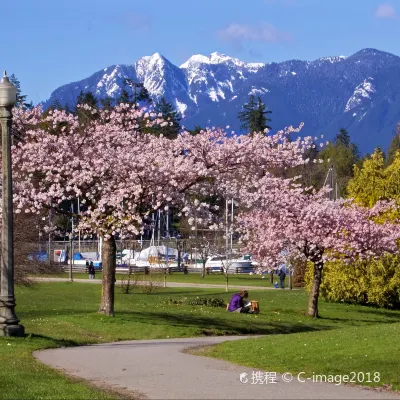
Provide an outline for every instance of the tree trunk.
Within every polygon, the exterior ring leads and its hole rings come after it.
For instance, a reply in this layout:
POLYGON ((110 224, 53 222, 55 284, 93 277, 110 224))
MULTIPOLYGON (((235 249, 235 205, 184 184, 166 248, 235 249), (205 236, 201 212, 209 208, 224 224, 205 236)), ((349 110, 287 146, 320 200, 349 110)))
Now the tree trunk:
POLYGON ((206 266, 205 266, 206 264, 206 260, 205 262, 203 258, 202 276, 202 278, 205 278, 206 270, 206 266))
POLYGON ((274 284, 272 283, 274 283, 274 274, 272 270, 270 273, 270 283, 274 284))
POLYGON ((110 316, 114 316, 114 302, 115 280, 116 258, 116 244, 114 236, 108 239, 103 238, 101 256, 102 254, 102 268, 103 272, 102 285, 102 294, 101 303, 100 307, 99 312, 110 316))
POLYGON ((307 315, 315 318, 319 318, 318 311, 318 303, 320 287, 322 279, 322 275, 323 263, 321 262, 314 262, 314 275, 313 282, 309 298, 308 310, 307 315))
POLYGON ((228 280, 228 273, 227 271, 225 276, 226 278, 226 287, 225 288, 227 293, 229 291, 228 280))

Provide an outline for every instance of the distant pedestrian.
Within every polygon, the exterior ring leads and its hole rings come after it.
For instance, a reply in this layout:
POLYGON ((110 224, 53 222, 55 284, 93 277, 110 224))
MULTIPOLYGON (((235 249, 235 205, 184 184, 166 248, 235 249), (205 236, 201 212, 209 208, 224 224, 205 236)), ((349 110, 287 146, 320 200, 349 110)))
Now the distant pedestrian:
POLYGON ((90 278, 89 265, 90 267, 89 261, 86 261, 86 267, 85 272, 89 274, 89 278, 90 278))
POLYGON ((91 279, 95 279, 95 268, 93 263, 91 260, 89 267, 90 280, 91 279))
POLYGON ((280 279, 280 285, 281 289, 284 289, 284 285, 286 276, 286 274, 283 268, 283 267, 279 270, 278 275, 280 279))

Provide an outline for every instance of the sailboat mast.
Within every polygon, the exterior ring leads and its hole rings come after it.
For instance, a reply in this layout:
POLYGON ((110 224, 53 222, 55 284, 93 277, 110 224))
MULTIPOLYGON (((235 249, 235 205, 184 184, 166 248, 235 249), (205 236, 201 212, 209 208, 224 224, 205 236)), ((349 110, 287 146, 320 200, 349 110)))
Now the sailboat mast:
POLYGON ((229 217, 228 215, 229 211, 228 207, 229 207, 228 203, 228 199, 226 199, 226 212, 225 214, 226 230, 225 234, 226 238, 226 244, 225 242, 226 248, 226 266, 228 262, 228 255, 229 237, 229 232, 228 221, 229 217))
POLYGON ((234 217, 234 201, 232 197, 231 202, 231 219, 230 236, 230 245, 231 255, 233 251, 233 230, 232 232, 234 217))

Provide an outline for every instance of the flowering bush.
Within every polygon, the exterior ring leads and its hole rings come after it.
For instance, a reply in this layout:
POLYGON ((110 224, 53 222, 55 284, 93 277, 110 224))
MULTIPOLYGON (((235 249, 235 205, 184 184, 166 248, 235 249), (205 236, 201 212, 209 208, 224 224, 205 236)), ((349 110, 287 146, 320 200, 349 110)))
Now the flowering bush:
MULTIPOLYGON (((342 302, 375 306, 379 307, 400 309, 400 270, 398 266, 400 262, 400 255, 386 255, 377 260, 364 261, 348 264, 341 262, 330 262, 325 265, 324 270, 324 278, 321 285, 321 294, 327 301, 342 302)), ((306 276, 307 288, 310 289, 312 285, 312 265, 309 266, 306 276)))

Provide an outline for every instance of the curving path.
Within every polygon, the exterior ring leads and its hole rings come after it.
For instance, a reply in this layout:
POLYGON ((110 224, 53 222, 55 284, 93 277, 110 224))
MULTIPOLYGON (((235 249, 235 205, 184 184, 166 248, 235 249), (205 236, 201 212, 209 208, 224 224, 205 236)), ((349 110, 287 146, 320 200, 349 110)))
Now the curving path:
MULTIPOLYGON (((225 284, 210 284, 206 283, 202 284, 197 283, 175 282, 171 282, 167 281, 167 287, 174 288, 201 288, 208 289, 212 288, 221 289, 225 289, 225 284)), ((229 289, 254 290, 278 290, 273 287, 267 286, 253 286, 229 285, 229 289)), ((33 277, 32 280, 39 282, 68 282, 71 281, 67 278, 57 278, 37 277, 33 277)), ((73 282, 81 283, 100 284, 103 282, 99 279, 92 279, 94 280, 86 279, 74 278, 73 282)), ((136 284, 141 285, 146 284, 146 281, 140 281, 136 284)), ((122 281, 117 280, 115 285, 120 285, 122 281)), ((159 282, 161 288, 164 282, 159 282)), ((298 288, 294 288, 291 290, 299 290, 298 288)), ((287 287, 285 290, 289 290, 287 287)))
POLYGON ((46 365, 63 370, 69 374, 88 380, 102 387, 105 385, 130 391, 140 398, 159 399, 400 399, 399 394, 344 385, 336 386, 331 384, 307 382, 301 383, 295 377, 290 383, 283 381, 289 377, 277 375, 277 383, 251 384, 252 369, 235 365, 227 362, 183 353, 183 350, 193 347, 216 344, 224 341, 243 339, 247 337, 205 337, 199 338, 130 341, 71 348, 53 349, 35 352, 34 356, 46 365), (248 373, 248 383, 241 383, 238 376, 243 373, 248 373))

